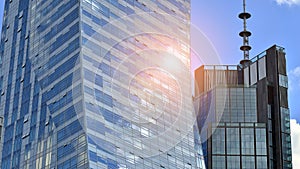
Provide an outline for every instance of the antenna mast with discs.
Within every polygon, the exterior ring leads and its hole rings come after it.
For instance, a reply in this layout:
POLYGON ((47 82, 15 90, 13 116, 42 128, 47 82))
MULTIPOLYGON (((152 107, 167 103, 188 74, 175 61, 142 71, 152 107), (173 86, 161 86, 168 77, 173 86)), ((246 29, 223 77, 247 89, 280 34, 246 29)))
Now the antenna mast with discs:
POLYGON ((251 16, 251 14, 247 12, 246 11, 246 4, 245 0, 243 0, 243 12, 239 14, 239 18, 243 20, 244 26, 244 30, 239 33, 239 34, 243 39, 243 44, 240 48, 241 52, 242 50, 244 54, 244 56, 243 60, 240 61, 240 63, 243 67, 247 67, 251 62, 249 59, 249 51, 251 50, 251 46, 249 44, 249 38, 251 35, 251 31, 250 33, 247 29, 247 18, 248 20, 251 16))

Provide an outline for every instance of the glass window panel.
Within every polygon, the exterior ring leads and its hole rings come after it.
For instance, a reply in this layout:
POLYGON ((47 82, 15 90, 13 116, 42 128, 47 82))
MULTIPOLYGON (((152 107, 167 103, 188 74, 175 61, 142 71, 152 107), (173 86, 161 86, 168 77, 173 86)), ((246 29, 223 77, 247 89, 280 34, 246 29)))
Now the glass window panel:
POLYGON ((279 85, 283 87, 288 88, 288 77, 284 75, 280 74, 279 75, 279 85))
POLYGON ((267 157, 265 156, 259 157, 261 156, 257 156, 257 168, 260 169, 267 169, 268 168, 267 165, 267 157))
POLYGON ((254 64, 250 65, 250 85, 255 85, 253 84, 257 83, 257 63, 255 62, 254 64))
POLYGON ((240 156, 227 156, 227 168, 230 169, 240 169, 240 156))
POLYGON ((258 59, 258 63, 259 71, 258 69, 259 73, 259 80, 260 80, 266 77, 266 64, 265 60, 266 60, 264 56, 263 59, 262 57, 259 61, 258 59))
POLYGON ((248 67, 244 69, 244 82, 245 86, 249 86, 250 82, 249 81, 249 67, 248 67))
POLYGON ((216 128, 212 136, 212 150, 213 154, 225 154, 225 129, 223 128, 216 128))
POLYGON ((226 132, 227 138, 227 143, 226 141, 227 150, 227 154, 240 154, 240 147, 239 132, 239 128, 227 128, 227 134, 226 132))
POLYGON ((254 169, 255 167, 255 161, 254 156, 242 156, 242 169, 254 169))
POLYGON ((280 106, 281 116, 281 131, 286 133, 290 133, 290 114, 289 109, 281 107, 280 106))
POLYGON ((222 169, 226 168, 225 157, 226 156, 213 156, 212 159, 212 169, 222 169))
POLYGON ((267 155, 266 137, 266 130, 264 129, 257 128, 256 131, 256 154, 259 155, 267 155))
POLYGON ((254 155, 254 129, 252 128, 241 128, 241 140, 242 154, 249 155, 254 155))

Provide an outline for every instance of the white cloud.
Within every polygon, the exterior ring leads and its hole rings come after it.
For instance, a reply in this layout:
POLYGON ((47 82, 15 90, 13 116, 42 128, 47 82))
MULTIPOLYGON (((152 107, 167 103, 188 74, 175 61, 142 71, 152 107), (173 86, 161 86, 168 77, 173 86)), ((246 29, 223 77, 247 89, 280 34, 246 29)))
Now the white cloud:
POLYGON ((300 167, 300 136, 300 125, 296 120, 292 119, 290 123, 291 127, 291 134, 292 150, 292 154, 293 168, 295 169, 299 169, 300 167))
MULTIPOLYGON (((293 76, 298 77, 300 77, 300 66, 297 67, 290 72, 293 76)), ((300 0, 299 0, 299 1, 300 1, 300 0)))
POLYGON ((300 0, 276 0, 276 2, 280 5, 284 4, 291 5, 299 5, 300 4, 300 0))
POLYGON ((288 72, 289 86, 289 88, 291 91, 295 89, 300 88, 300 66, 297 67, 292 70, 288 72))

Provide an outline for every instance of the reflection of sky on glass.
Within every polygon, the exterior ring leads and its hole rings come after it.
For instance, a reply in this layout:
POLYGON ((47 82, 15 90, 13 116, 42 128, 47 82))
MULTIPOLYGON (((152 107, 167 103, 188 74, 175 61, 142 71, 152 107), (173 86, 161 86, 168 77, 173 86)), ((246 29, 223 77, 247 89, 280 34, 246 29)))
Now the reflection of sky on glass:
POLYGON ((1 27, 0 25, 0 32, 2 29, 2 24, 3 16, 4 2, 6 1, 3 0, 1 1, 0 2, 0 23, 1 27))

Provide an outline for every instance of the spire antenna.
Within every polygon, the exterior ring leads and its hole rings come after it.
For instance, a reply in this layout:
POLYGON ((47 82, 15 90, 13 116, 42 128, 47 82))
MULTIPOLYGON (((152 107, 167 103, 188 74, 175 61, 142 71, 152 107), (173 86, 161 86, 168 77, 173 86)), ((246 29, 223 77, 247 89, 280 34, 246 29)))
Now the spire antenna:
POLYGON ((240 48, 241 52, 242 50, 244 54, 244 56, 243 60, 239 61, 241 62, 239 63, 245 67, 247 66, 252 62, 249 59, 249 51, 252 49, 250 45, 249 44, 249 38, 251 35, 251 31, 250 33, 247 29, 247 18, 248 20, 251 16, 251 14, 247 12, 246 11, 246 0, 243 0, 243 12, 239 14, 239 18, 243 20, 243 22, 244 30, 239 33, 239 37, 240 35, 243 39, 243 44, 240 48))

